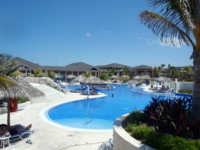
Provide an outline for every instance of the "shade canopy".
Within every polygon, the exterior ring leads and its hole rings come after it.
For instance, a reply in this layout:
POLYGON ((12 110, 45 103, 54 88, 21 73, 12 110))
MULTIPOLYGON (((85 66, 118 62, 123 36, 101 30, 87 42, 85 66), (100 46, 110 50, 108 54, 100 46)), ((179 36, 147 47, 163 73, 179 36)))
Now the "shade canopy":
POLYGON ((171 79, 166 77, 161 76, 157 78, 156 77, 156 81, 163 82, 171 82, 171 79))
POLYGON ((148 75, 144 75, 140 77, 143 79, 150 79, 152 78, 148 75))
POLYGON ((79 75, 79 76, 73 79, 72 82, 82 82, 86 80, 88 78, 83 75, 79 75))
POLYGON ((128 75, 124 75, 120 77, 123 79, 129 79, 131 77, 128 75))
POLYGON ((22 79, 13 79, 9 78, 15 83, 14 85, 9 87, 8 89, 0 88, 0 97, 3 98, 15 98, 19 97, 24 98, 37 97, 44 96, 45 94, 36 88, 31 85, 26 81, 25 81, 22 79))
POLYGON ((1 99, 6 99, 8 104, 7 119, 7 125, 10 126, 10 104, 11 106, 9 98, 18 98, 18 97, 22 98, 39 97, 44 96, 45 94, 36 88, 35 88, 28 83, 29 82, 22 80, 24 79, 14 79, 10 78, 12 81, 13 79, 14 85, 8 87, 7 89, 3 88, 0 85, 0 95, 1 99))
POLYGON ((74 75, 69 75, 65 77, 68 79, 73 79, 77 77, 74 75))
POLYGON ((139 75, 135 76, 132 78, 138 80, 141 79, 141 76, 137 76, 139 75))
POLYGON ((91 76, 85 79, 85 80, 81 82, 81 84, 88 85, 106 85, 104 81, 94 76, 91 76))
POLYGON ((119 77, 115 75, 112 75, 111 78, 115 79, 119 79, 119 77))
POLYGON ((63 78, 65 76, 63 75, 58 73, 54 75, 56 76, 54 77, 59 78, 63 78))

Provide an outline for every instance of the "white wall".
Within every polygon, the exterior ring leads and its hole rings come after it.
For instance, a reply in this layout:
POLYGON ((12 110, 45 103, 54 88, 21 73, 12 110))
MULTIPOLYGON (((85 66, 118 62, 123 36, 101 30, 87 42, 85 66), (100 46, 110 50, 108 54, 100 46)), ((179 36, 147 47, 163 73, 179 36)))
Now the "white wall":
MULTIPOLYGON (((193 90, 193 84, 194 86, 193 82, 178 82, 177 80, 177 89, 178 87, 177 91, 182 90, 193 90)), ((170 82, 170 88, 173 88, 175 91, 175 81, 171 81, 173 82, 170 82)), ((154 84, 152 80, 151 84, 154 84)), ((168 85, 168 83, 165 84, 168 85)))
POLYGON ((114 121, 113 132, 113 150, 155 150, 155 149, 147 145, 143 144, 139 141, 130 136, 130 134, 126 132, 122 126, 121 122, 125 119, 128 114, 124 115, 118 118, 114 121))
POLYGON ((188 82, 178 82, 178 90, 193 90, 193 85, 195 84, 188 82))

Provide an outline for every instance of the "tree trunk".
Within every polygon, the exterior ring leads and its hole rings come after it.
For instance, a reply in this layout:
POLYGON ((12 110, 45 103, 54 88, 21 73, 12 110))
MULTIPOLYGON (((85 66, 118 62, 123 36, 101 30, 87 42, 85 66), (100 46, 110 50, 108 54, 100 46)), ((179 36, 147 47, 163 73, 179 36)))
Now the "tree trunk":
POLYGON ((193 63, 194 67, 194 86, 193 91, 192 108, 192 117, 200 120, 200 0, 196 0, 196 19, 195 17, 196 23, 195 35, 196 43, 196 48, 193 49, 194 57, 193 63))
POLYGON ((196 119, 199 119, 200 121, 200 60, 199 56, 196 58, 194 58, 194 86, 193 91, 192 106, 192 117, 196 119))
POLYGON ((7 124, 9 128, 10 126, 10 101, 11 100, 7 99, 7 124))

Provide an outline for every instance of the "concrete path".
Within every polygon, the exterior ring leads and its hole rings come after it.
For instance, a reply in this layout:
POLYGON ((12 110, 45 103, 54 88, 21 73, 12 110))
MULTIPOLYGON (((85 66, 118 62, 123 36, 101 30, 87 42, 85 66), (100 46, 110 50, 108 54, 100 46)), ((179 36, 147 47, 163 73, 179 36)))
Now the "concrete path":
MULTIPOLYGON (((21 124, 25 126, 32 124, 32 128, 34 131, 31 137, 32 144, 26 143, 27 139, 26 139, 12 143, 10 147, 6 147, 5 149, 10 150, 99 150, 104 149, 101 147, 108 145, 109 138, 112 138, 112 132, 97 132, 79 131, 61 128, 47 123, 43 121, 39 113, 44 109, 52 105, 59 103, 64 102, 63 100, 58 100, 51 102, 43 102, 32 104, 29 102, 23 103, 27 106, 21 110, 11 114, 11 125, 17 124, 21 124)), ((71 101, 79 99, 86 99, 86 96, 75 93, 68 93, 68 100, 66 101, 71 101)), ((7 114, 2 114, 0 117, 0 123, 7 123, 7 114)), ((100 97, 98 96, 89 96, 92 97, 100 97)))

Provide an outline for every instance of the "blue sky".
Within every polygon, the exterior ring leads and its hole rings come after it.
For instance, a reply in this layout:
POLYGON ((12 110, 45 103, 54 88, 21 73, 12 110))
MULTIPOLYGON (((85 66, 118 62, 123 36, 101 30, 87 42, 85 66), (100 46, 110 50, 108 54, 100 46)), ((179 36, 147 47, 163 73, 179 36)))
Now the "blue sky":
POLYGON ((170 64, 173 66, 181 66, 192 65, 192 60, 189 58, 192 51, 192 47, 185 46, 179 47, 172 47, 160 42, 159 38, 155 35, 144 25, 140 23, 138 17, 139 13, 145 10, 154 10, 149 5, 146 0, 61 0, 0 0, 0 45, 1 53, 5 53, 13 55, 13 57, 19 57, 39 64, 43 66, 64 66, 76 62, 84 62, 93 65, 105 65, 111 63, 118 63, 130 66, 144 65, 159 66, 162 64, 170 64))

